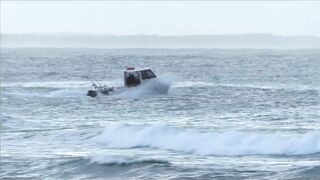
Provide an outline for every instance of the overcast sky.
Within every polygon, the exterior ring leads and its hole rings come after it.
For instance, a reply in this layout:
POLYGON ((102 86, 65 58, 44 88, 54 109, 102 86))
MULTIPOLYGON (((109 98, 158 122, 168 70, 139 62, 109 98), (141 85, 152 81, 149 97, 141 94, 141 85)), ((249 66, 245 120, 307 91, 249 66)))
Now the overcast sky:
POLYGON ((138 1, 134 2, 112 2, 102 1, 64 2, 60 1, 54 2, 19 2, 1 1, 1 33, 55 33, 59 32, 113 34, 121 35, 136 34, 178 35, 201 34, 211 34, 215 35, 226 34, 261 33, 270 33, 278 35, 311 35, 320 36, 320 2, 306 2, 302 1, 290 2, 275 2, 277 1, 265 2, 248 1, 232 2, 205 1, 199 2, 171 2, 167 1, 159 2, 154 1, 152 2, 138 1))

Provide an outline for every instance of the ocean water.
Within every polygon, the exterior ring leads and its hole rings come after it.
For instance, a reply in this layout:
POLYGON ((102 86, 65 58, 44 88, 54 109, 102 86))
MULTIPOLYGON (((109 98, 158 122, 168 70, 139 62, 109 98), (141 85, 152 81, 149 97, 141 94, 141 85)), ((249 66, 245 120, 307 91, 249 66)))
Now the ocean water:
POLYGON ((212 49, 67 49, 24 48, 26 49, 1 49, 1 158, 0 175, 1 179, 238 179, 320 179, 320 50, 234 50, 212 49), (87 90, 91 89, 91 81, 96 80, 112 86, 120 86, 123 82, 123 70, 128 66, 141 67, 149 67, 163 80, 171 85, 168 94, 145 94, 143 89, 137 92, 91 98, 86 96, 87 90))

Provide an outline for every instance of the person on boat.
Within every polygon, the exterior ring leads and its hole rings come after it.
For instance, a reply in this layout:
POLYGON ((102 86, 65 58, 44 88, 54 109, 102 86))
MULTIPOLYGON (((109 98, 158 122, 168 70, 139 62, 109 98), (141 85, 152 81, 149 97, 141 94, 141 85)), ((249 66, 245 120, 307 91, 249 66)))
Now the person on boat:
POLYGON ((130 74, 127 79, 127 85, 130 86, 134 86, 136 84, 136 80, 133 74, 130 74))

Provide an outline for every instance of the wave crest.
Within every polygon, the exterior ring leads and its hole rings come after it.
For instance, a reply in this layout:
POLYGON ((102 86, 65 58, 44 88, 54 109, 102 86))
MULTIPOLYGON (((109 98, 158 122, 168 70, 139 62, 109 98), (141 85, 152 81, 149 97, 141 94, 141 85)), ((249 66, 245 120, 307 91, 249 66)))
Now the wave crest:
POLYGON ((311 154, 320 152, 320 132, 314 131, 303 134, 286 135, 277 133, 268 134, 266 133, 232 131, 224 132, 205 132, 189 129, 172 128, 165 124, 158 124, 144 127, 138 126, 132 126, 124 124, 119 124, 108 128, 102 133, 94 138, 95 141, 103 143, 110 148, 124 148, 149 147, 177 151, 202 155, 257 155, 261 154, 280 155, 294 155, 311 154))

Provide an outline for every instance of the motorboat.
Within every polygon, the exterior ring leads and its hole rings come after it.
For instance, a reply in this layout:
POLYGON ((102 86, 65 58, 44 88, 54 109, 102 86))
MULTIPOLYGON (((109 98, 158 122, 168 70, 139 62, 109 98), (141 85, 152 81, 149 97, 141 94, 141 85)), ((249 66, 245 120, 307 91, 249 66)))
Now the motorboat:
POLYGON ((98 96, 99 94, 104 95, 127 93, 134 92, 150 94, 150 93, 155 94, 164 94, 168 92, 170 85, 162 80, 159 79, 150 68, 136 69, 133 67, 128 67, 124 72, 124 85, 119 87, 110 87, 106 85, 102 85, 101 83, 97 82, 92 82, 92 87, 95 89, 87 91, 87 96, 94 97, 98 96))

